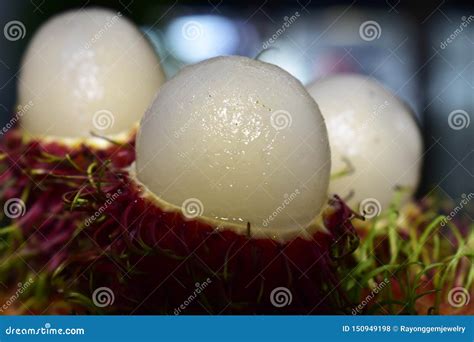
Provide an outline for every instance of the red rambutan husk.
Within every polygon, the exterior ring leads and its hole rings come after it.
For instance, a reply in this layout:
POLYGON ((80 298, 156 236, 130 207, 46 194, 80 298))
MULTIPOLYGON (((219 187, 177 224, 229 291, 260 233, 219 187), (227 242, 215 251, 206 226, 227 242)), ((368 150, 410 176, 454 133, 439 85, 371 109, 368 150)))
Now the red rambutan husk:
MULTIPOLYGON (((6 134, 0 142, 0 152, 2 157, 0 163, 0 183, 2 187, 0 194, 0 200, 3 204, 10 199, 22 199, 26 211, 20 216, 12 219, 9 223, 17 226, 23 238, 10 248, 14 251, 13 255, 2 256, 3 264, 8 263, 10 259, 20 257, 27 271, 31 270, 35 273, 55 270, 68 254, 66 245, 77 227, 77 222, 82 220, 83 213, 69 210, 64 203, 63 196, 71 191, 75 192, 83 184, 87 181, 87 170, 93 162, 103 163, 109 159, 115 167, 125 167, 135 160, 134 145, 134 138, 130 143, 120 144, 112 144, 106 149, 93 148, 85 145, 79 145, 75 147, 68 146, 58 142, 46 142, 39 140, 24 142, 20 130, 14 129, 6 134)), ((15 272, 10 272, 14 279, 21 271, 16 267, 15 272)))
POLYGON ((339 280, 336 275, 337 268, 357 246, 358 239, 351 222, 354 213, 336 196, 322 215, 326 231, 315 232, 311 239, 297 238, 284 243, 265 238, 252 237, 250 225, 246 236, 229 230, 219 230, 207 223, 186 220, 180 213, 164 211, 151 201, 143 196, 143 189, 125 172, 111 168, 104 175, 100 192, 92 185, 81 191, 82 210, 86 210, 90 217, 97 217, 96 213, 100 210, 100 216, 81 230, 69 249, 70 258, 61 267, 55 282, 61 293, 81 293, 83 298, 93 298, 95 289, 106 287, 112 290, 115 298, 112 306, 102 309, 107 313, 156 314, 326 314, 344 313, 350 305, 339 287, 339 280), (282 307, 272 304, 272 291, 283 286, 290 292, 291 302, 282 307), (204 283, 208 285, 198 294, 194 291, 204 283))

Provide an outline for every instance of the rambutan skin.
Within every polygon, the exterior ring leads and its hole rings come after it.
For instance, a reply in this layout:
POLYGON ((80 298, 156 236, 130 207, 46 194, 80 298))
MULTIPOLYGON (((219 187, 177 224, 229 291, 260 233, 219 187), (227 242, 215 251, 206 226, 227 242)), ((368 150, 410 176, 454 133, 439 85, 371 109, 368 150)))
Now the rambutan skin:
MULTIPOLYGON (((1 142, 0 149, 2 153, 0 181, 4 184, 1 200, 20 197, 25 203, 25 215, 12 220, 20 229, 23 237, 17 244, 15 253, 25 259, 28 268, 48 274, 51 285, 50 293, 61 300, 73 302, 70 293, 82 293, 91 298, 95 289, 104 285, 113 290, 115 297, 114 305, 106 308, 74 306, 76 312, 87 312, 161 314, 308 314, 343 313, 349 305, 338 285, 336 271, 349 240, 353 241, 356 235, 350 221, 353 213, 338 199, 333 199, 323 218, 328 232, 316 232, 311 239, 297 238, 285 243, 255 237, 243 235, 196 221, 188 221, 179 213, 165 212, 143 196, 143 191, 123 170, 133 162, 135 157, 133 143, 111 146, 107 149, 95 149, 83 144, 74 148, 58 143, 36 141, 24 142, 17 130, 8 133, 1 142), (282 307, 272 295, 272 291, 285 287, 290 295, 282 307)), ((12 282, 25 275, 27 270, 16 269, 11 274, 12 282)))
MULTIPOLYGON (((78 291, 91 299, 96 288, 107 287, 113 291, 115 298, 112 306, 101 310, 106 313, 162 314, 314 314, 343 313, 348 306, 347 299, 338 287, 337 266, 354 250, 354 245, 348 247, 348 241, 357 244, 357 237, 350 221, 354 215, 339 198, 334 198, 323 215, 327 230, 314 233, 310 239, 298 238, 283 243, 267 238, 253 238, 249 227, 250 235, 242 235, 226 229, 219 229, 203 222, 186 220, 179 212, 165 212, 143 195, 143 189, 131 179, 127 173, 111 170, 104 178, 102 192, 84 191, 81 198, 91 217, 95 217, 98 210, 102 214, 82 230, 70 247, 70 257, 62 267, 60 278, 65 279, 59 287, 60 292, 78 291), (274 292, 283 287, 286 292, 286 301, 282 306, 274 292)), ((99 309, 91 307, 92 312, 99 309)))
POLYGON ((0 141, 0 182, 1 186, 0 199, 2 205, 11 198, 21 202, 25 212, 20 216, 11 218, 10 223, 18 227, 22 236, 13 247, 15 256, 20 256, 24 261, 23 266, 31 268, 38 272, 46 269, 52 271, 64 260, 68 252, 65 245, 70 239, 77 227, 78 222, 82 222, 84 214, 78 211, 70 211, 64 200, 70 192, 76 192, 83 184, 88 182, 87 171, 93 163, 99 164, 109 162, 116 167, 125 167, 131 164, 135 158, 133 136, 129 143, 119 144, 112 144, 107 148, 103 149, 90 147, 83 144, 72 147, 59 142, 47 142, 39 140, 24 141, 22 133, 19 129, 11 129, 0 141))

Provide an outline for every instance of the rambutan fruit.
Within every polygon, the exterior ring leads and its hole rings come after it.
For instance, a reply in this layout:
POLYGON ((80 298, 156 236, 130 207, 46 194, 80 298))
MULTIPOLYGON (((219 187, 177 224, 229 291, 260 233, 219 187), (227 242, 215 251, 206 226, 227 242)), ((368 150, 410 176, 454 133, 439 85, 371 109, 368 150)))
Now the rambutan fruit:
POLYGON ((332 177, 328 192, 341 195, 353 209, 363 216, 365 220, 354 220, 354 226, 360 238, 360 246, 356 252, 353 267, 347 270, 342 287, 352 302, 359 303, 350 311, 354 314, 446 314, 473 312, 474 306, 467 300, 474 290, 472 279, 474 254, 471 242, 474 236, 469 231, 469 224, 458 222, 448 222, 440 213, 439 196, 431 194, 420 202, 412 197, 419 184, 423 150, 421 134, 412 111, 394 94, 369 77, 353 74, 340 74, 321 79, 308 86, 308 90, 318 104, 327 124, 332 156, 332 177), (452 297, 455 292, 461 303, 455 303, 452 297))
POLYGON ((351 223, 353 214, 339 198, 327 199, 330 164, 330 152, 325 125, 316 103, 297 80, 278 67, 243 57, 219 57, 186 67, 163 86, 142 120, 137 137, 137 163, 128 170, 105 167, 98 186, 91 182, 76 193, 77 209, 89 211, 87 223, 70 244, 70 258, 60 267, 53 280, 60 292, 94 310, 109 305, 106 312, 183 314, 198 313, 342 313, 349 305, 339 286, 337 270, 357 245, 357 238, 351 223))
POLYGON ((369 77, 356 74, 340 74, 317 80, 306 88, 318 104, 327 124, 331 150, 333 178, 330 183, 329 192, 338 194, 345 199, 352 208, 370 217, 375 213, 388 209, 397 189, 403 188, 405 202, 416 190, 420 180, 423 150, 422 137, 414 115, 410 108, 391 92, 383 87, 380 83, 369 77))
POLYGON ((108 161, 119 168, 129 165, 135 160, 134 144, 136 129, 139 121, 164 79, 159 61, 151 46, 136 27, 120 14, 101 9, 82 9, 67 12, 54 17, 39 29, 30 43, 23 59, 18 86, 18 111, 3 130, 4 135, 0 147, 2 159, 0 164, 2 187, 1 197, 8 226, 2 229, 1 233, 7 247, 0 249, 2 255, 1 270, 14 269, 16 272, 1 272, 1 277, 21 277, 20 272, 37 273, 47 270, 51 272, 60 264, 66 254, 65 245, 81 221, 79 213, 68 211, 62 199, 88 181, 87 174, 96 170, 96 165, 108 161))

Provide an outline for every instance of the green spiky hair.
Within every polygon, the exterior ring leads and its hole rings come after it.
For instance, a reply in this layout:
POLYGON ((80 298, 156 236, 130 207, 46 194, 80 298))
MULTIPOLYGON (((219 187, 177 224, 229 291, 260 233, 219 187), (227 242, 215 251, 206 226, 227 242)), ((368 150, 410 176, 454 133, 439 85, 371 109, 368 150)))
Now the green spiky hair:
POLYGON ((473 292, 474 268, 474 225, 461 219, 454 221, 448 220, 445 215, 441 215, 441 197, 435 194, 419 202, 414 202, 401 206, 399 193, 388 210, 370 220, 359 224, 358 231, 361 236, 361 243, 355 254, 355 264, 343 271, 348 273, 344 280, 344 288, 356 304, 352 310, 353 314, 470 314, 474 313, 474 303, 469 300, 473 292))

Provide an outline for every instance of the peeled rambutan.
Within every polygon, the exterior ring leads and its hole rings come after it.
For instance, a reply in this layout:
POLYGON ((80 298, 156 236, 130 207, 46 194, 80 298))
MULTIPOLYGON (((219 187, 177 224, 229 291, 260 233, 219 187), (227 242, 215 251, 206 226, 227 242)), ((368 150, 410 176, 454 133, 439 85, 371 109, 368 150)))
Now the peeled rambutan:
POLYGON ((358 74, 337 74, 315 81, 306 88, 318 104, 327 124, 332 155, 332 174, 343 173, 341 177, 333 177, 329 189, 330 193, 336 193, 346 199, 349 205, 362 214, 366 207, 380 211, 388 209, 397 188, 405 189, 403 196, 405 200, 410 199, 417 189, 420 179, 423 151, 422 135, 413 112, 401 99, 373 78, 358 74))
MULTIPOLYGON (((339 198, 333 198, 322 214, 325 230, 317 231, 306 237, 296 237, 285 242, 263 237, 252 237, 252 226, 248 225, 245 234, 197 220, 188 220, 182 213, 163 210, 152 200, 146 196, 146 190, 127 175, 111 169, 104 176, 102 194, 97 193, 94 186, 83 189, 81 194, 82 210, 86 209, 89 213, 86 226, 69 246, 69 258, 54 280, 58 289, 67 295, 79 291, 94 299, 94 290, 105 287, 113 291, 114 297, 112 312, 131 313, 164 313, 168 314, 217 313, 343 313, 350 304, 340 288, 336 269, 357 246, 357 237, 350 221, 354 215, 339 198)), ((94 312, 98 307, 90 306, 94 312)))
POLYGON ((83 228, 70 243, 68 260, 60 266, 53 281, 59 291, 94 310, 111 305, 106 312, 183 314, 196 313, 342 313, 349 305, 344 293, 339 289, 338 268, 357 245, 358 240, 351 223, 354 214, 337 196, 327 203, 330 162, 330 154, 326 129, 317 105, 298 81, 278 67, 242 57, 220 57, 187 67, 163 86, 141 122, 137 138, 137 163, 126 170, 108 166, 98 180, 79 190, 74 197, 75 209, 88 212, 83 228))
POLYGON ((82 9, 65 13, 54 17, 41 27, 30 43, 23 59, 18 89, 18 111, 2 131, 3 137, 0 143, 1 157, 0 163, 2 187, 0 198, 4 205, 4 213, 8 226, 3 228, 2 234, 8 241, 5 248, 1 248, 1 278, 11 278, 16 282, 28 273, 52 272, 64 259, 67 254, 67 243, 84 218, 77 212, 70 211, 64 204, 64 198, 89 181, 88 174, 97 170, 96 165, 108 162, 119 168, 130 165, 135 159, 134 144, 136 128, 141 117, 164 79, 158 59, 151 46, 136 27, 118 13, 100 9, 82 9))

